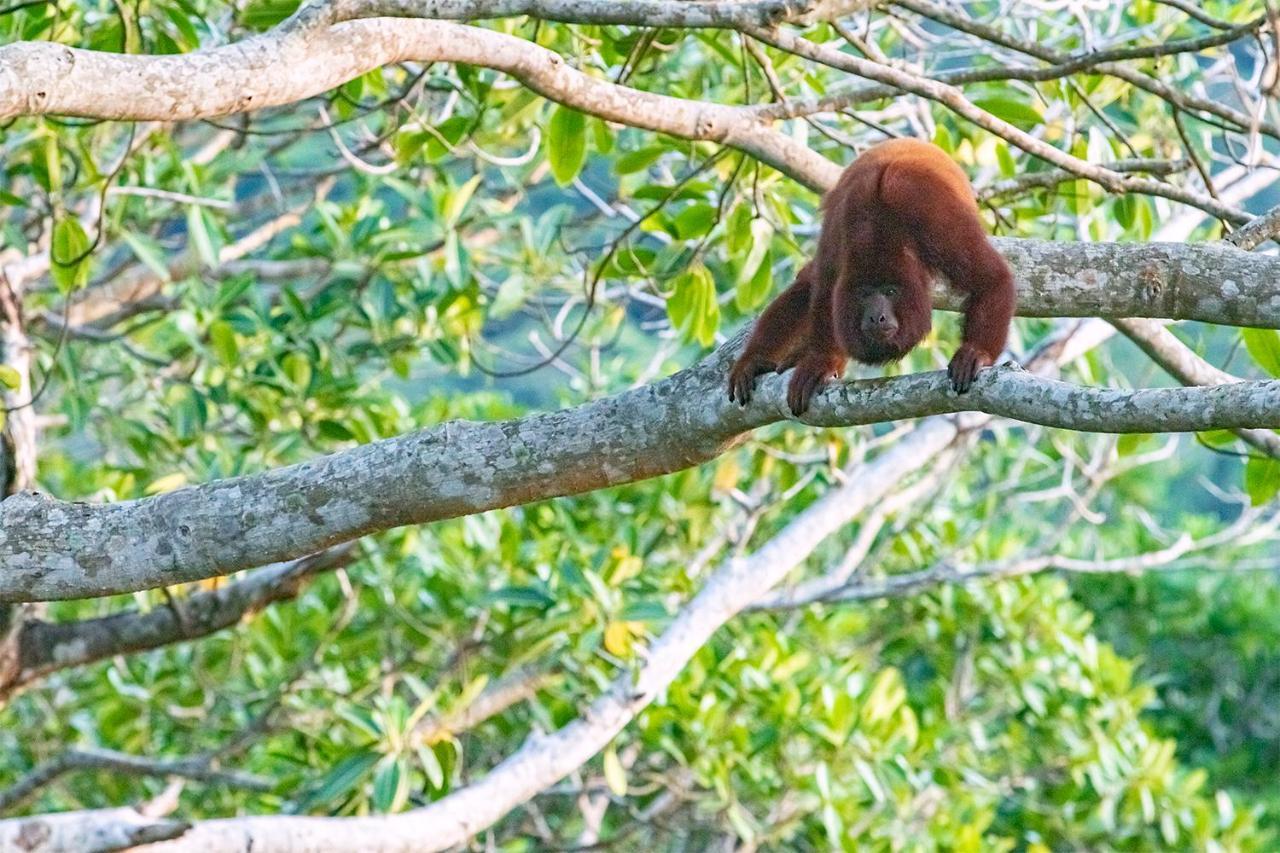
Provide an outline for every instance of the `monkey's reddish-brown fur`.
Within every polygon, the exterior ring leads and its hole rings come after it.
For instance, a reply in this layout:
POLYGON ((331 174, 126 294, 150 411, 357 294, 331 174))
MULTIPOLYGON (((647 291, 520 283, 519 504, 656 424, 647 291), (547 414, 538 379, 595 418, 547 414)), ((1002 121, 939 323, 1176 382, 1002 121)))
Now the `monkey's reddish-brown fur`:
POLYGON ((913 139, 894 139, 877 145, 855 159, 823 201, 823 222, 815 257, 761 315, 744 351, 730 372, 729 397, 745 404, 750 398, 756 375, 795 367, 788 391, 788 402, 795 415, 805 411, 818 385, 841 374, 849 357, 871 365, 896 361, 916 346, 931 328, 930 281, 937 272, 965 295, 963 339, 948 368, 956 392, 967 391, 979 368, 993 364, 1003 349, 1016 303, 1011 270, 990 243, 982 226, 971 185, 963 172, 939 147, 913 139))

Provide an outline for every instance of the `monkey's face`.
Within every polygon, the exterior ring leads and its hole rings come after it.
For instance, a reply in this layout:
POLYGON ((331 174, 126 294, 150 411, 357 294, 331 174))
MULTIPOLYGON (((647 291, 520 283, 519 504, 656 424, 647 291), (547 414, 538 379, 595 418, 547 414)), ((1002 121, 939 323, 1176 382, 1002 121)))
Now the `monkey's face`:
POLYGON ((848 310, 843 316, 842 340, 849 355, 860 362, 871 364, 883 364, 899 360, 913 348, 928 330, 930 323, 930 314, 926 291, 923 306, 917 304, 916 294, 911 285, 893 279, 868 285, 849 295, 848 310))
POLYGON ((862 337, 874 349, 885 349, 891 347, 895 342, 899 327, 895 304, 896 288, 890 284, 875 289, 869 290, 862 301, 859 321, 862 337))

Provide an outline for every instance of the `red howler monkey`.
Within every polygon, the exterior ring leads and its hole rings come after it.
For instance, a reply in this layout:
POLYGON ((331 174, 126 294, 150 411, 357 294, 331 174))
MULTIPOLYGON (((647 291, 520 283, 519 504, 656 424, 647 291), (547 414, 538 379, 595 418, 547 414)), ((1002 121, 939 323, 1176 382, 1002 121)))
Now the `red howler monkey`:
POLYGON ((1016 302, 1011 269, 990 244, 981 223, 972 187, 961 169, 937 146, 914 139, 893 139, 870 148, 851 164, 823 200, 823 220, 815 258, 801 269, 793 284, 774 300, 759 319, 745 349, 729 373, 729 398, 744 405, 750 400, 756 376, 795 367, 788 390, 788 405, 796 416, 804 412, 820 383, 841 374, 849 357, 869 365, 893 362, 907 354, 931 329, 930 283, 935 272, 945 274, 952 286, 965 293, 963 339, 947 370, 956 392, 967 392, 979 368, 992 365, 1003 349, 1016 302))

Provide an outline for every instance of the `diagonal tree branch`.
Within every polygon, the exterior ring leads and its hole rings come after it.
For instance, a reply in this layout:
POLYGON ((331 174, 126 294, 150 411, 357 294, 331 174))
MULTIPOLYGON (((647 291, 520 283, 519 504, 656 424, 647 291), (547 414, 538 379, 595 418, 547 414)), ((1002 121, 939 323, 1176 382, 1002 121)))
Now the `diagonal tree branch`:
MULTIPOLYGON (((0 505, 4 526, 0 546, 8 569, 0 587, 4 596, 61 597, 110 593, 216 575, 312 541, 325 544, 393 526, 435 520, 661 474, 713 458, 743 432, 781 419, 781 378, 764 381, 759 401, 741 411, 720 394, 722 354, 654 385, 563 412, 501 424, 454 423, 257 476, 227 480, 138 501, 102 506, 65 503, 27 493, 0 505), (529 470, 554 474, 531 484, 529 470)), ((1080 388, 1007 370, 986 372, 973 391, 962 398, 948 392, 941 372, 851 383, 824 392, 805 422, 826 426, 853 425, 948 412, 980 411, 1052 426, 1113 432, 1190 431, 1270 423, 1280 409, 1280 382, 1242 383, 1206 389, 1161 389, 1132 392, 1080 388)))
MULTIPOLYGON (((769 590, 812 553, 822 541, 893 490, 902 479, 928 465, 960 437, 989 419, 979 416, 929 418, 847 479, 846 484, 823 495, 750 556, 727 558, 648 649, 637 669, 622 673, 579 717, 550 735, 530 735, 522 747, 479 780, 429 806, 397 815, 340 819, 284 816, 236 818, 200 822, 180 838, 155 848, 156 853, 208 853, 230 849, 281 850, 335 853, 357 850, 373 853, 427 853, 459 845, 589 760, 677 677, 687 662, 722 625, 769 590)), ((1061 361, 1072 357, 1071 344, 1086 346, 1110 330, 1076 328, 1046 347, 1033 361, 1034 368, 1051 373, 1061 361)))
MULTIPOLYGON (((728 402, 723 387, 725 371, 738 346, 734 343, 667 379, 567 410, 498 423, 453 422, 257 475, 228 479, 139 500, 103 505, 65 502, 29 492, 13 496, 0 505, 0 600, 38 600, 111 594, 202 579, 298 556, 392 527, 433 521, 645 479, 700 464, 724 452, 750 430, 789 418, 783 402, 785 377, 764 378, 754 403, 744 409, 728 402)), ((941 372, 834 385, 821 394, 803 422, 824 426, 847 426, 970 410, 1056 427, 1106 432, 1192 431, 1280 425, 1280 381, 1240 383, 1215 387, 1126 391, 1084 388, 1007 369, 985 371, 968 395, 954 395, 941 372)))
POLYGON ((162 759, 142 757, 112 750, 93 748, 69 749, 41 764, 11 786, 0 791, 0 812, 10 809, 64 774, 77 771, 96 770, 134 776, 174 776, 197 781, 223 784, 260 791, 270 790, 274 784, 268 780, 239 772, 218 769, 214 764, 215 755, 204 755, 180 759, 162 759))

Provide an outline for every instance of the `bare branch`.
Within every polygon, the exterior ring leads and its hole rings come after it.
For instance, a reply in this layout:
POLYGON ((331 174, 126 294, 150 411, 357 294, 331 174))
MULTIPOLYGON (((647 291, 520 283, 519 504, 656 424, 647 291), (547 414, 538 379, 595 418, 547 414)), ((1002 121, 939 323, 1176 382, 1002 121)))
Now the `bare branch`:
POLYGON ((430 743, 474 728, 483 722, 532 697, 553 680, 552 674, 525 667, 486 686, 476 698, 465 707, 445 716, 424 718, 414 729, 412 736, 414 743, 430 743))
POLYGON ((183 821, 146 817, 130 807, 73 812, 0 820, 0 849, 25 853, 66 853, 71 850, 80 853, 108 853, 132 848, 136 845, 145 844, 176 838, 186 832, 190 825, 183 821))
POLYGON ((1280 206, 1276 206, 1224 238, 1225 241, 1241 249, 1248 251, 1253 249, 1270 239, 1280 234, 1280 206))
POLYGON ((292 103, 319 94, 377 67, 404 61, 464 63, 506 72, 540 95, 602 118, 683 138, 720 142, 745 152, 816 189, 833 184, 840 168, 791 138, 768 129, 750 108, 719 105, 654 94, 606 82, 572 68, 560 55, 525 40, 489 30, 438 21, 380 18, 330 24, 329 10, 306 6, 294 19, 259 37, 178 56, 139 56, 81 50, 43 42, 20 42, 0 47, 0 120, 18 115, 60 114, 109 119, 137 120, 152 117, 167 121, 210 117, 292 103))
MULTIPOLYGON (((977 194, 980 202, 1000 196, 1018 195, 1033 189, 1048 189, 1077 179, 1077 175, 1064 169, 1051 169, 1037 172, 1029 172, 1010 178, 995 181, 979 188, 977 194)), ((1135 158, 1099 164, 1117 172, 1145 172, 1158 175, 1174 174, 1190 168, 1190 162, 1186 160, 1171 160, 1135 158)))
POLYGON ((1241 224, 1252 218, 1246 211, 1222 203, 1211 197, 1154 179, 1129 176, 1077 158, 977 106, 957 87, 892 66, 884 65, 824 46, 783 31, 746 27, 743 31, 781 50, 909 92, 939 103, 978 126, 1002 138, 1028 153, 1100 185, 1112 193, 1132 192, 1162 197, 1198 208, 1229 222, 1241 224))
POLYGON ((0 791, 0 811, 9 810, 61 776, 69 772, 93 770, 136 776, 180 777, 186 779, 220 784, 260 791, 270 790, 274 785, 268 780, 242 773, 217 769, 214 765, 214 755, 205 755, 183 759, 152 759, 106 749, 82 748, 68 750, 41 764, 9 787, 0 791))
MULTIPOLYGON (((1123 318, 1110 321, 1146 354, 1176 379, 1186 385, 1206 386, 1240 382, 1241 378, 1217 369, 1196 354, 1159 321, 1147 319, 1123 318)), ((1267 430, 1238 428, 1234 430, 1245 442, 1272 456, 1280 459, 1280 434, 1267 430)))
POLYGON ((375 17, 397 17, 465 21, 525 16, 545 21, 579 24, 606 24, 680 28, 735 28, 749 24, 765 26, 786 22, 803 23, 832 19, 872 5, 875 0, 714 0, 699 2, 680 0, 631 0, 623 4, 612 0, 339 0, 335 5, 334 16, 340 20, 375 17))
POLYGON ((271 604, 295 597, 314 575, 350 564, 356 558, 355 546, 350 544, 333 548, 325 552, 286 563, 265 566, 218 589, 199 593, 179 601, 181 615, 172 607, 157 607, 145 612, 131 610, 93 619, 56 623, 33 620, 25 622, 17 636, 17 667, 10 681, 0 683, 0 699, 50 673, 114 656, 155 648, 203 637, 234 625, 271 604))
MULTIPOLYGON (((1053 571, 1094 574, 1130 574, 1182 568, 1184 558, 1246 538, 1253 542, 1274 533, 1278 524, 1278 516, 1263 519, 1256 512, 1248 512, 1222 531, 1198 540, 1185 535, 1168 547, 1154 551, 1124 557, 1091 559, 1073 558, 1055 554, 1036 555, 990 563, 972 565, 945 563, 924 570, 874 579, 862 579, 821 597, 825 603, 862 601, 903 596, 944 583, 957 584, 1014 577, 1053 571)), ((1271 560, 1257 566, 1250 565, 1249 570, 1275 570, 1278 562, 1271 560)))

